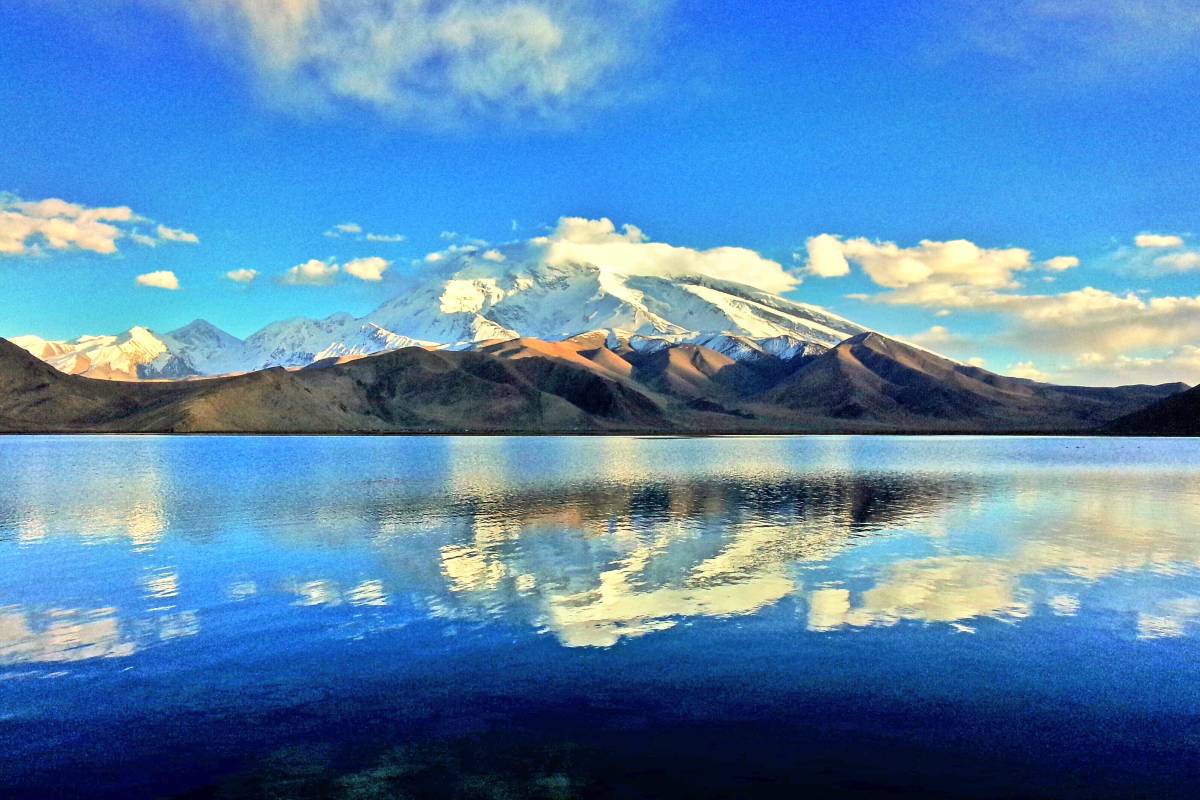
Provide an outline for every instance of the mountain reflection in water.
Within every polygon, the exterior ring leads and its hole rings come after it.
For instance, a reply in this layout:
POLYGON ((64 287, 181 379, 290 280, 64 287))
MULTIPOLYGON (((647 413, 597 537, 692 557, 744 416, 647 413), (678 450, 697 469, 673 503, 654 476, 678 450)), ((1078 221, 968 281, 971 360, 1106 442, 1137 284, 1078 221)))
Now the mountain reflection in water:
MULTIPOLYGON (((61 788, 73 765, 113 763, 93 793, 175 792, 244 772, 243 765, 315 739, 385 753, 404 731, 403 762, 433 758, 469 771, 459 736, 468 733, 520 760, 518 743, 487 738, 513 726, 549 736, 586 719, 596 730, 651 729, 667 718, 715 732, 739 720, 747 744, 800 730, 799 710, 763 723, 751 698, 790 703, 843 703, 860 691, 883 709, 891 701, 904 719, 1033 691, 1045 706, 1076 705, 1083 691, 1105 721, 1195 718, 1197 693, 1186 681, 1197 660, 1190 637, 1200 626, 1200 447, 1188 441, 841 437, 716 439, 620 438, 29 437, 4 439, 0 452, 0 548, 6 568, 0 575, 0 741, 13 756, 4 770, 19 797, 61 788), (209 733, 190 772, 147 765, 178 735, 169 722, 182 713, 209 733), (1067 664, 1094 651, 1114 669, 1166 687, 1158 695, 1120 694, 1105 673, 1071 675, 1067 664), (944 664, 955 690, 940 695, 919 676, 932 663, 944 664), (114 725, 126 725, 121 756, 111 748, 114 725), (358 720, 334 736, 332 715, 358 720), (703 700, 685 687, 710 688, 703 700), (97 709, 94 692, 112 699, 97 709)), ((863 719, 841 722, 860 739, 893 729, 863 719)), ((830 786, 845 787, 836 768, 823 761, 830 786)), ((923 728, 904 747, 933 747, 923 728)), ((546 794, 556 778, 541 776, 535 792, 546 794)))

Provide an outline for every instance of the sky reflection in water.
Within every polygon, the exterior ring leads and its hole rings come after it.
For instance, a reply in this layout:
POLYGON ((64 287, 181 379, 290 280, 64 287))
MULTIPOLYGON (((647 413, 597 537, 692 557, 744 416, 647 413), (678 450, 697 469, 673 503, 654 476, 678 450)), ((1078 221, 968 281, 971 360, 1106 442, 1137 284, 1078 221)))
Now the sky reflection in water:
MULTIPOLYGON (((863 690, 939 702, 976 702, 1006 692, 1075 705, 1085 689, 1099 712, 1196 714, 1192 637, 1200 628, 1200 444, 1179 440, 842 438, 642 439, 30 437, 0 439, 0 713, 0 738, 26 765, 8 766, 17 789, 54 786, 48 772, 109 752, 112 791, 127 787, 129 766, 172 739, 157 727, 186 712, 212 737, 201 771, 224 775, 257 748, 271 752, 300 738, 358 738, 376 743, 415 730, 435 706, 444 727, 484 730, 519 724, 530 705, 590 701, 629 681, 621 716, 654 727, 632 697, 650 688, 681 703, 695 685, 718 686, 741 704, 759 692, 776 700, 863 690), (1143 687, 1124 694, 1067 675, 1072 660, 1091 654, 1143 687), (943 692, 918 677, 931 661, 976 672, 943 692), (362 714, 361 732, 331 734, 333 700, 345 715, 362 714), (278 714, 290 715, 259 740, 254 724, 278 714), (995 677, 1015 668, 1031 675, 1001 689, 995 677), (131 749, 118 759, 103 742, 115 736, 131 749), (314 718, 297 727, 291 715, 303 707, 314 718), (845 635, 871 636, 868 651, 845 635), (162 745, 141 739, 141 723, 162 745), (1140 695, 1156 679, 1164 691, 1140 695), (381 715, 394 727, 372 730, 381 715)), ((160 792, 196 777, 150 772, 146 786, 160 792)), ((708 711, 678 711, 681 720, 730 719, 723 699, 708 711)), ((1195 728, 1185 727, 1182 747, 1194 744, 1195 728)), ((607 706, 589 718, 614 723, 607 706)))

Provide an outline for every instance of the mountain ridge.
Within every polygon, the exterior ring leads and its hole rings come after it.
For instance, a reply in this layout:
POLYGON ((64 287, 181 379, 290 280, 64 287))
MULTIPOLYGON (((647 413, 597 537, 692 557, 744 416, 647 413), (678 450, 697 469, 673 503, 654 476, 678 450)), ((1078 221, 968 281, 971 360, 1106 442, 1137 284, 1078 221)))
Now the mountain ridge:
POLYGON ((10 432, 441 433, 1076 433, 1097 431, 1100 426, 1176 393, 1180 385, 1105 388, 1061 387, 1001 376, 953 362, 874 333, 855 336, 821 353, 739 362, 702 345, 680 343, 649 351, 603 345, 598 334, 556 342, 530 338, 494 340, 464 351, 412 346, 347 360, 335 358, 301 368, 275 367, 234 376, 184 380, 134 381, 102 380, 62 373, 15 345, 0 339, 0 430, 10 432))
POLYGON ((85 336, 69 341, 48 341, 35 336, 15 337, 14 342, 66 372, 110 379, 161 379, 251 371, 276 366, 303 366, 329 358, 371 354, 411 346, 467 349, 485 341, 526 337, 555 341, 596 330, 606 330, 616 338, 640 338, 647 347, 725 337, 720 345, 742 357, 754 357, 763 349, 827 347, 867 329, 819 307, 779 297, 750 286, 699 275, 651 276, 625 273, 584 263, 551 264, 532 259, 516 245, 505 253, 502 245, 490 259, 469 248, 413 276, 402 290, 361 318, 342 312, 320 319, 300 317, 270 323, 242 340, 201 319, 160 335, 138 326, 116 336, 85 336))

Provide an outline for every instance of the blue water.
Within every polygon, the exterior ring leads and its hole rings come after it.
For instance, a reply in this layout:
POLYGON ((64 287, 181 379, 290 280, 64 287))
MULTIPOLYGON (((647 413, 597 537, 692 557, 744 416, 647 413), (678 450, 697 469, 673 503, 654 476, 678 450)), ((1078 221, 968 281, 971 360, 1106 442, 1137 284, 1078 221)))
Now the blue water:
POLYGON ((978 797, 1190 797, 1200 771, 1200 441, 1131 439, 830 437, 794 438, 143 437, 0 437, 0 797, 15 797, 646 797, 945 796, 978 797))

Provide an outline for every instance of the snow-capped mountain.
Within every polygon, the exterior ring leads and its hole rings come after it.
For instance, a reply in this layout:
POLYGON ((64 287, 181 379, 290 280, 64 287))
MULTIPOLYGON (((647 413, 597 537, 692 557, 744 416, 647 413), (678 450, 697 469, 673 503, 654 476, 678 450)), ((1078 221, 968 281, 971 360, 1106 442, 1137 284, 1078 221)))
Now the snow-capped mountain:
POLYGON ((48 341, 35 336, 14 337, 13 342, 63 372, 113 380, 134 380, 151 376, 142 372, 155 362, 164 367, 172 360, 166 343, 144 327, 136 326, 119 335, 86 335, 70 341, 48 341))
POLYGON ((374 323, 358 319, 343 313, 320 320, 300 318, 273 323, 253 334, 244 341, 241 369, 246 370, 260 369, 273 366, 304 366, 324 359, 355 355, 363 355, 412 346, 436 345, 436 342, 422 341, 390 331, 374 323))
POLYGON ((737 360, 814 354, 866 329, 819 307, 794 301, 751 286, 698 274, 650 275, 582 262, 554 262, 537 255, 526 242, 484 251, 467 247, 419 268, 402 292, 362 318, 343 313, 318 320, 299 318, 269 324, 243 341, 201 320, 160 336, 138 327, 118 336, 88 336, 68 342, 50 342, 34 337, 20 337, 14 342, 64 371, 111 379, 172 378, 252 370, 275 366, 303 366, 326 358, 373 353, 409 346, 433 346, 461 349, 478 342, 522 336, 558 341, 588 331, 606 330, 636 349, 651 349, 681 342, 703 344, 737 360))
MULTIPOLYGON (((242 370, 246 359, 245 346, 242 341, 207 321, 199 319, 159 337, 179 368, 186 374, 212 375, 242 370)), ((161 363, 156 370, 161 372, 166 365, 161 363)))

